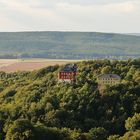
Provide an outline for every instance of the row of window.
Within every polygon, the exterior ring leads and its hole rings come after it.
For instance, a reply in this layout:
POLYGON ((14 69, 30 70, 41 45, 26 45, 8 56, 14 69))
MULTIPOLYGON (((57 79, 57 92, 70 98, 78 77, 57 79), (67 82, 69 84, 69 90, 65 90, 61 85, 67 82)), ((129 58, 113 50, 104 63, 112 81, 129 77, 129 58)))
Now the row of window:
POLYGON ((75 73, 73 73, 59 73, 62 75, 71 75, 75 73))
POLYGON ((67 76, 69 75, 65 76, 61 76, 59 77, 63 79, 68 78, 73 78, 73 76, 67 76))
POLYGON ((99 79, 102 80, 119 80, 115 78, 101 78, 103 79, 99 79))
POLYGON ((109 79, 107 80, 99 80, 99 82, 103 82, 110 81, 114 82, 115 81, 116 82, 121 80, 115 79, 117 80, 113 79, 114 80, 109 79))
POLYGON ((71 73, 62 73, 60 74, 65 76, 66 75, 71 75, 71 73))
POLYGON ((104 81, 101 83, 106 84, 114 84, 118 82, 114 81, 104 81))

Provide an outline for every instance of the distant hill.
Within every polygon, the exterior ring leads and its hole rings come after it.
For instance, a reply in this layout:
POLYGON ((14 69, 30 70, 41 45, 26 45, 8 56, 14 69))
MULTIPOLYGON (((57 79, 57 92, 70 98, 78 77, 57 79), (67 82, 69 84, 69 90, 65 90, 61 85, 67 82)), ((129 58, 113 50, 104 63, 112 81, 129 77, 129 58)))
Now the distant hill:
POLYGON ((140 36, 140 33, 130 33, 126 35, 131 35, 140 36))
POLYGON ((1 32, 0 35, 0 58, 41 58, 62 59, 82 59, 103 58, 120 58, 135 57, 139 57, 140 55, 140 36, 127 35, 119 34, 108 33, 88 32, 13 32, 15 33, 9 32, 1 32))

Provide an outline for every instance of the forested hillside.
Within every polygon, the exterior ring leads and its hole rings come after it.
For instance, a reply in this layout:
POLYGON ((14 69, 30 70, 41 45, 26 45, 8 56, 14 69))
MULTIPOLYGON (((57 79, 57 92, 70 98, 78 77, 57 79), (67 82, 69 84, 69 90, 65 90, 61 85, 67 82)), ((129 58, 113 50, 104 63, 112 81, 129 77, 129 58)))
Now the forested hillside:
POLYGON ((97 60, 95 61, 85 61, 77 63, 78 71, 77 82, 74 84, 70 84, 58 83, 57 78, 57 74, 62 66, 53 66, 42 69, 38 71, 28 72, 8 73, 0 72, 0 140, 133 140, 140 139, 140 60, 117 61, 101 60, 97 60), (95 77, 102 73, 114 73, 120 75, 122 79, 120 84, 107 88, 104 92, 104 97, 99 93, 95 77))
POLYGON ((86 32, 20 32, 16 33, 0 33, 0 58, 42 58, 63 59, 85 59, 102 58, 125 59, 129 57, 139 57, 140 55, 140 36, 108 33, 86 32))

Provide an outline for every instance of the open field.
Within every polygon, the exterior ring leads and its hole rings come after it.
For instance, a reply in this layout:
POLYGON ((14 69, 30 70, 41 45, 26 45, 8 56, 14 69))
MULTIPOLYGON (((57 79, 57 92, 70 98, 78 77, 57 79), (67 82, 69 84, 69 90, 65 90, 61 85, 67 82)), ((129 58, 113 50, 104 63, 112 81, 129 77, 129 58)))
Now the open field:
POLYGON ((49 66, 57 65, 61 65, 69 63, 72 63, 77 61, 79 60, 61 60, 57 59, 59 60, 55 59, 57 60, 53 59, 0 59, 0 71, 9 72, 25 71, 31 71, 36 70, 49 66))

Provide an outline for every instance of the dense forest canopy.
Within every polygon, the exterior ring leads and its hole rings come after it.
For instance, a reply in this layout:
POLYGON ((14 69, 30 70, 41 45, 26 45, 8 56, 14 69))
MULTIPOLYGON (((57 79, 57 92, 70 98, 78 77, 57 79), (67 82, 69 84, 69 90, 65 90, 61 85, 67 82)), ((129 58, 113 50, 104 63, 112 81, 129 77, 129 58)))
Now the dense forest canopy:
POLYGON ((0 140, 136 140, 140 140, 140 59, 135 60, 119 61, 100 60, 77 62, 78 70, 77 82, 72 84, 62 83, 58 83, 57 75, 62 66, 51 66, 38 71, 9 73, 0 72, 0 140), (102 73, 113 73, 121 76, 121 83, 113 86, 108 86, 104 92, 104 96, 101 95, 97 87, 96 76, 102 73))
POLYGON ((18 32, 12 33, 8 32, 6 33, 0 33, 0 58, 41 58, 62 59, 85 59, 102 58, 123 59, 135 57, 135 58, 140 56, 140 36, 121 34, 106 33, 90 32, 18 32))

